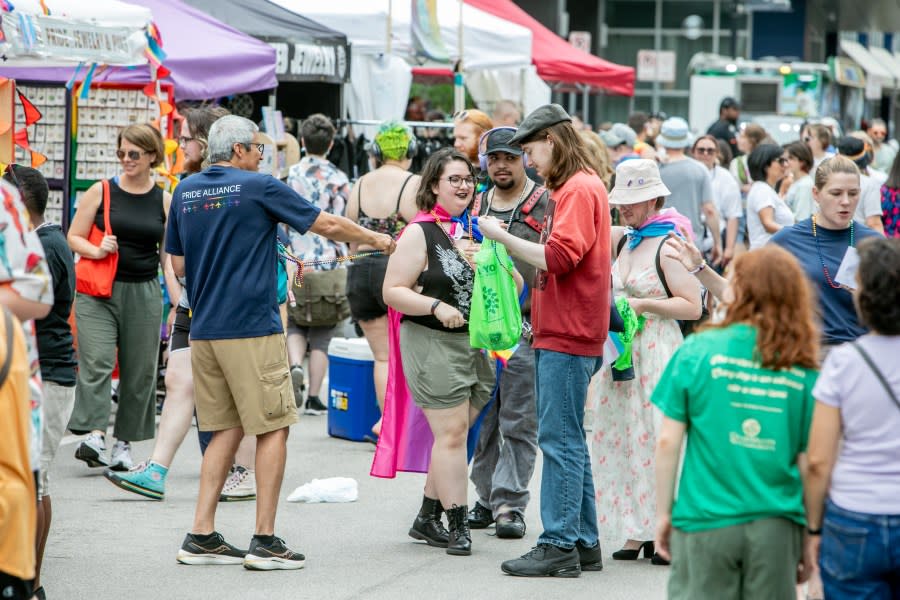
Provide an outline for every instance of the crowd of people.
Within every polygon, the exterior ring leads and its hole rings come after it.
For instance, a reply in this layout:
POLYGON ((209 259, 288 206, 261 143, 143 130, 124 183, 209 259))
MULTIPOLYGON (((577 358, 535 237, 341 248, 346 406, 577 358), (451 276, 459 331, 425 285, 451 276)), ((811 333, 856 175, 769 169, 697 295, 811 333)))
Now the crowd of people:
POLYGON ((187 173, 170 195, 157 185, 152 172, 163 158, 163 139, 151 125, 130 125, 116 140, 122 174, 96 184, 81 198, 68 233, 43 220, 48 185, 34 168, 10 165, 0 186, 4 199, 0 300, 5 308, 0 387, 6 477, 0 490, 11 517, 0 519, 0 589, 4 598, 45 598, 39 571, 52 517, 48 472, 66 430, 84 436, 74 455, 124 491, 164 501, 166 476, 195 416, 203 458, 194 518, 175 559, 186 565, 239 565, 256 570, 302 569, 306 557, 276 535, 277 504, 286 466, 286 440, 300 410, 316 416, 329 410, 321 399, 329 343, 349 315, 372 350, 376 399, 383 415, 366 438, 377 446, 372 474, 391 477, 399 465, 398 416, 408 398, 431 436, 418 461, 426 472, 422 501, 407 535, 455 556, 475 553, 471 530, 494 526, 499 539, 522 539, 538 448, 543 458, 539 504, 541 531, 532 550, 499 565, 510 576, 569 577, 603 569, 600 535, 622 541, 611 558, 670 567, 669 598, 794 598, 805 581, 811 598, 892 598, 900 594, 900 565, 892 553, 900 518, 891 501, 900 495, 900 381, 894 357, 900 349, 900 158, 888 141, 884 121, 839 138, 825 124, 808 124, 798 140, 778 146, 759 125, 738 126, 740 104, 727 97, 707 135, 694 135, 684 118, 639 114, 594 133, 554 103, 525 116, 511 102, 498 105, 493 116, 474 108, 453 115, 454 145, 432 151, 417 175, 408 171, 420 147, 405 122, 385 121, 372 140, 372 171, 353 182, 326 158, 337 133, 328 117, 312 114, 298 127, 305 155, 282 182, 258 171, 265 147, 257 125, 214 106, 185 109, 178 127, 187 173), (477 254, 486 239, 506 247, 523 323, 518 343, 502 358, 469 343, 477 254), (231 500, 256 500, 256 521, 248 545, 233 545, 215 530, 216 505, 231 500), (156 388, 160 335, 169 338, 165 401, 156 427, 156 388), (135 462, 130 443, 152 439, 155 447, 146 461, 135 462), (119 370, 113 431, 109 432, 114 369, 119 370), (163 272, 170 306, 166 323, 158 273, 163 272), (480 419, 473 457, 467 456, 467 435, 480 419))

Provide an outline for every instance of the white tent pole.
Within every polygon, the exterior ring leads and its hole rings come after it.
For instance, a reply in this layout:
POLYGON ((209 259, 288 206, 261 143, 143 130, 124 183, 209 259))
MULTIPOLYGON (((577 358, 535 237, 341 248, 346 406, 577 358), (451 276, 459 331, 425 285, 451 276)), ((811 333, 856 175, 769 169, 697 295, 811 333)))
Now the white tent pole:
POLYGON ((454 75, 454 114, 465 109, 465 92, 463 71, 464 67, 463 59, 464 53, 464 42, 463 5, 463 1, 459 0, 458 47, 458 60, 456 72, 454 75))
POLYGON ((386 43, 385 47, 386 49, 385 53, 389 56, 392 51, 392 0, 388 0, 388 10, 386 22, 386 43))

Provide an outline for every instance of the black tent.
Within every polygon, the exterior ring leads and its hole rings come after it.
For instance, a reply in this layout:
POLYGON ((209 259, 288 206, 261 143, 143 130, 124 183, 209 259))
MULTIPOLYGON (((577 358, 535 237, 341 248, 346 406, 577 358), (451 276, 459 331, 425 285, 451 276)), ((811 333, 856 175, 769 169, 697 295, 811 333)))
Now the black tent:
MULTIPOLYGON (((346 35, 334 30, 267 0, 182 0, 233 28, 270 44, 277 50, 276 72, 279 83, 276 96, 276 107, 286 116, 303 118, 318 111, 337 119, 341 113, 343 83, 350 79, 350 47, 346 35)), ((245 115, 257 121, 261 115, 259 107, 269 103, 268 93, 258 92, 239 100, 245 115)))

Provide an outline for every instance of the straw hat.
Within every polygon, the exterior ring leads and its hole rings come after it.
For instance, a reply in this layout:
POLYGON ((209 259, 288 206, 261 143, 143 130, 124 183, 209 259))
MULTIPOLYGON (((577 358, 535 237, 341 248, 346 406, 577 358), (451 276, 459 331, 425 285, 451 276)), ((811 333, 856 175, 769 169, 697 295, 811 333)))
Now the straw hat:
POLYGON ((616 176, 615 185, 609 197, 610 204, 621 205, 628 205, 648 201, 663 196, 669 196, 671 192, 662 181, 657 163, 653 160, 643 159, 632 159, 620 163, 616 170, 616 176))

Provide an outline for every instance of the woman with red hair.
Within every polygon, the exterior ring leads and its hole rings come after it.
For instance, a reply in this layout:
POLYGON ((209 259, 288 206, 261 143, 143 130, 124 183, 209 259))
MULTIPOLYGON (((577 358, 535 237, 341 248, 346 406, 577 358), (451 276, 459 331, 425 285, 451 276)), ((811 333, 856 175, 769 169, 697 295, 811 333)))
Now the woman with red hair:
POLYGON ((726 310, 723 320, 686 339, 670 361, 651 399, 665 415, 656 450, 657 504, 656 551, 672 561, 668 598, 758 598, 793 600, 796 582, 809 576, 808 565, 801 564, 805 521, 801 472, 814 402, 811 394, 816 380, 819 348, 812 289, 798 261, 785 250, 771 245, 737 257, 722 296, 726 310), (677 469, 686 433, 688 437, 677 497, 673 503, 677 469))

